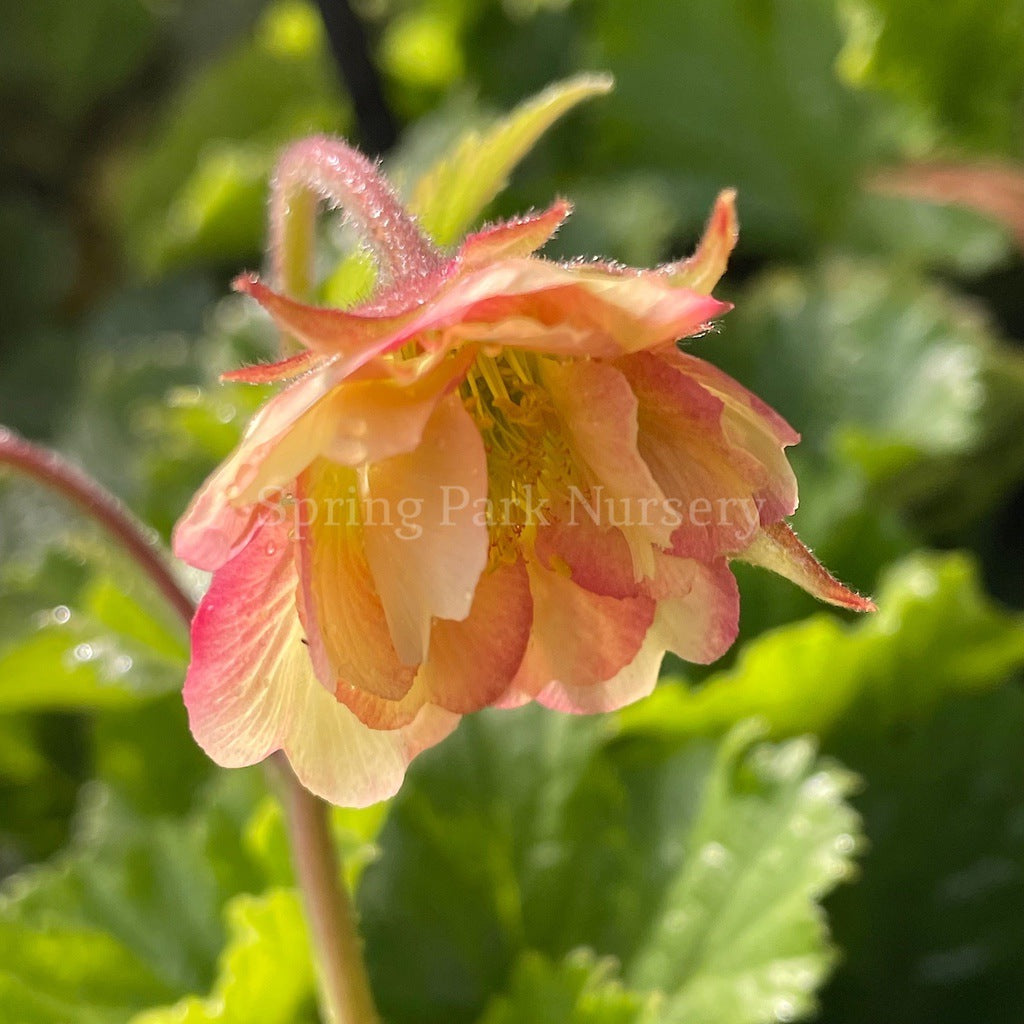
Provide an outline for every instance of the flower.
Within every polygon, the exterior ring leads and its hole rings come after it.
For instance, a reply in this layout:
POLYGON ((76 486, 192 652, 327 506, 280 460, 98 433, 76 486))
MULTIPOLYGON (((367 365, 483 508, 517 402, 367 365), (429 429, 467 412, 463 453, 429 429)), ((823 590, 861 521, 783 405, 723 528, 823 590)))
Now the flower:
POLYGON ((709 294, 725 269, 737 232, 733 194, 720 195, 703 239, 691 259, 649 271, 596 262, 561 264, 535 255, 571 212, 568 202, 471 234, 451 256, 434 247, 373 165, 341 142, 316 137, 293 146, 280 162, 272 207, 279 278, 286 276, 288 216, 313 216, 309 193, 343 206, 376 256, 379 284, 369 302, 347 311, 306 305, 245 274, 234 285, 260 302, 300 351, 279 362, 233 371, 230 380, 286 383, 257 413, 236 451, 213 473, 175 529, 175 552, 214 578, 194 620, 185 698, 196 740, 223 766, 251 764, 282 748, 305 786, 336 803, 361 806, 394 793, 412 756, 450 733, 463 713, 535 700, 558 710, 585 712, 612 710, 651 692, 665 651, 702 664, 720 657, 737 634, 738 593, 728 562, 738 557, 777 570, 825 600, 862 611, 872 605, 836 582, 814 559, 784 522, 797 506, 797 486, 783 450, 799 438, 781 417, 728 376, 675 343, 701 333, 730 307, 709 294))

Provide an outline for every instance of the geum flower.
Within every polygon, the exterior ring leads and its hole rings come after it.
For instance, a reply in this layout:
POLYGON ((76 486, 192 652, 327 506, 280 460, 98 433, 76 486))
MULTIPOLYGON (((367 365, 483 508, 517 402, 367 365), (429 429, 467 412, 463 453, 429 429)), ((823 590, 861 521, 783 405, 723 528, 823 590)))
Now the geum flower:
POLYGON ((338 804, 363 805, 394 793, 412 756, 450 733, 463 713, 533 700, 563 711, 594 712, 618 708, 651 692, 665 651, 702 664, 720 657, 737 635, 738 594, 728 561, 738 557, 776 569, 826 601, 861 611, 873 606, 831 578, 783 521, 797 506, 797 486, 783 450, 799 437, 772 409, 712 365, 676 346, 731 308, 710 296, 737 238, 733 194, 722 193, 694 257, 649 271, 599 263, 558 263, 534 256, 570 213, 568 202, 471 234, 452 256, 435 249, 372 165, 343 143, 317 137, 295 145, 280 162, 273 205, 279 251, 286 211, 310 193, 345 208, 377 258, 379 286, 369 302, 348 311, 308 306, 244 274, 234 286, 256 298, 302 350, 281 362, 231 372, 233 381, 290 382, 259 411, 237 449, 208 480, 176 528, 175 551, 186 561, 215 575, 195 619, 185 698, 196 740, 223 766, 249 765, 282 748, 305 786, 338 804))

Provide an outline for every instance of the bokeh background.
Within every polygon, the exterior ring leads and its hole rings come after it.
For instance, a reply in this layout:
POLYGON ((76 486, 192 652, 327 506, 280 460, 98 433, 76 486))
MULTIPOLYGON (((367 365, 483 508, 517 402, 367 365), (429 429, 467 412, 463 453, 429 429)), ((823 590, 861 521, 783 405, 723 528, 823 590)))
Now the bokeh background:
MULTIPOLYGON (((742 642, 710 672, 672 663, 656 696, 608 726, 522 712, 498 728, 487 715, 419 762, 394 806, 336 819, 356 869, 372 860, 360 888, 372 972, 390 1022, 635 1021, 632 989, 690 990, 692 1001, 663 1019, 735 1023, 806 1016, 833 1024, 1018 1024, 1024 1017, 1024 265, 1024 11, 1021 0, 370 0, 321 10, 304 0, 42 0, 5 6, 0 51, 0 422, 72 454, 164 538, 200 480, 233 443, 261 392, 214 383, 222 368, 271 353, 275 338, 260 314, 226 288, 236 271, 261 266, 268 173, 282 144, 314 130, 342 134, 382 157, 398 182, 412 182, 467 127, 483 127, 550 82, 584 69, 613 71, 617 90, 569 115, 525 160, 491 214, 514 213, 569 195, 577 211, 549 251, 651 264, 687 254, 720 187, 738 188, 741 241, 720 294, 737 304, 719 331, 691 346, 775 405, 805 436, 792 456, 802 485, 796 528, 837 575, 879 598, 881 613, 858 624, 820 608, 789 584, 741 566, 742 642), (744 905, 774 847, 743 809, 764 778, 727 760, 723 737, 751 715, 774 741, 804 735, 862 780, 848 796, 864 824, 824 836, 859 865, 859 878, 825 900, 831 947, 808 903, 850 872, 780 852, 793 887, 744 905), (706 906, 734 900, 704 931, 638 939, 672 889, 668 835, 712 813, 696 794, 718 770, 732 798, 716 811, 749 856, 706 906), (579 945, 619 957, 627 994, 608 981, 619 968, 566 954, 579 945)), ((258 772, 219 777, 190 743, 177 691, 188 652, 182 629, 96 531, 10 475, 0 480, 0 873, 0 1023, 316 1019, 278 820, 258 772), (174 1017, 132 1015, 210 990, 221 994, 174 1017), (226 981, 274 975, 278 988, 256 995, 226 981)), ((333 221, 323 225, 322 299, 339 305, 352 297, 334 266, 350 239, 333 221)), ((798 838, 818 826, 800 812, 785 826, 798 838)))

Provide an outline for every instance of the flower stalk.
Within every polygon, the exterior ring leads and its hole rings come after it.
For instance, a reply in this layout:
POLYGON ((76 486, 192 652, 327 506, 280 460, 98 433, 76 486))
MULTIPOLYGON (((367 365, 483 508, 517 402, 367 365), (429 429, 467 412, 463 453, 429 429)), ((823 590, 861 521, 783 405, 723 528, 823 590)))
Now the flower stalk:
MULTIPOLYGON (((267 768, 277 786, 284 809, 298 884, 302 892, 317 962, 322 1010, 329 1024, 378 1024, 379 1017, 374 1006, 356 929, 354 912, 341 873, 337 851, 330 832, 328 806, 301 786, 282 753, 268 759, 267 768)), ((10 429, 0 426, 0 467, 9 466, 66 499, 108 532, 156 587, 188 628, 195 612, 195 604, 175 578, 161 550, 122 502, 93 478, 52 449, 25 440, 10 429)))
POLYGON ((10 466, 68 500, 87 516, 102 525, 134 561, 188 626, 195 611, 194 602, 177 582, 159 547, 123 503, 94 479, 53 450, 27 441, 8 428, 0 426, 0 465, 10 466))
POLYGON ((322 1011, 328 1024, 379 1024, 380 1019, 375 1006, 362 953, 362 941, 358 933, 354 908, 339 867, 337 851, 330 829, 329 808, 325 802, 309 792, 299 783, 283 755, 277 754, 267 764, 280 783, 280 795, 291 843, 294 868, 302 894, 316 959, 322 1011))

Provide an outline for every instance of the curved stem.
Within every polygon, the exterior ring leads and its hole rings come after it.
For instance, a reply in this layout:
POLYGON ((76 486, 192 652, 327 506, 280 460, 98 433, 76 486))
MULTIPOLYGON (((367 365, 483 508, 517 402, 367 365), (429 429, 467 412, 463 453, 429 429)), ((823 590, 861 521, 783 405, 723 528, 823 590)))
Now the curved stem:
POLYGON ((331 833, 328 806, 301 786, 284 757, 278 754, 272 763, 281 782, 281 796, 291 840, 293 862, 303 897, 317 961, 322 1008, 329 1024, 379 1024, 380 1019, 375 1007, 362 953, 362 943, 357 930, 354 909, 339 868, 337 854, 331 833))
POLYGON ((336 209, 341 209, 376 257, 381 284, 408 283, 432 278, 446 263, 441 254, 420 229, 388 181, 380 173, 375 164, 345 142, 324 136, 312 136, 290 145, 280 157, 271 183, 269 248, 275 285, 291 297, 305 301, 311 288, 315 214, 321 201, 336 209))
POLYGON ((190 623, 195 611, 195 604, 176 581, 158 545, 154 543, 126 506, 94 479, 53 450, 27 441, 7 428, 0 427, 0 465, 11 466, 69 500, 88 516, 101 524, 124 549, 164 596, 186 625, 190 623))

